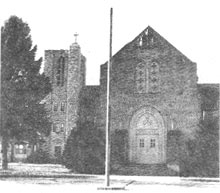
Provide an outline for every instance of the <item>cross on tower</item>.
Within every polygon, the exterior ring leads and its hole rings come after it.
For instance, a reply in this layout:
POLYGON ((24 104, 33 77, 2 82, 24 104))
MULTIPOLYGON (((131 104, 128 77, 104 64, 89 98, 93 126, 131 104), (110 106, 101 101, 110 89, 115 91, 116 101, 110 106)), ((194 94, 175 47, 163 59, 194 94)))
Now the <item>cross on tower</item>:
POLYGON ((76 33, 74 34, 75 38, 75 43, 77 43, 77 36, 80 34, 76 33))

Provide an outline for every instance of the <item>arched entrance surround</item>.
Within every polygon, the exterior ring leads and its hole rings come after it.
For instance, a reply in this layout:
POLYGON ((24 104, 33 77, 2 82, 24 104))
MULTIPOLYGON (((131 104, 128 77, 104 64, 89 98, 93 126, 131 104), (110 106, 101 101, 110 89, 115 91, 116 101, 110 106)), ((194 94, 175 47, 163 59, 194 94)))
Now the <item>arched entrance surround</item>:
POLYGON ((129 158, 130 162, 141 164, 149 164, 164 163, 166 159, 166 129, 164 125, 164 121, 161 115, 157 109, 149 106, 147 107, 143 107, 134 113, 132 117, 130 122, 129 137, 129 158))

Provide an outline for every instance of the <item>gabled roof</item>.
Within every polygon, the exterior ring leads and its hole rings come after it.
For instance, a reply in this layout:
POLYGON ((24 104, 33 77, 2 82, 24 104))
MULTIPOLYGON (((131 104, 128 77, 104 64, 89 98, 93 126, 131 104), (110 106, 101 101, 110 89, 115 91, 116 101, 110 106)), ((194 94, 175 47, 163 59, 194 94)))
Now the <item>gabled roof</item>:
POLYGON ((44 104, 49 101, 51 100, 51 94, 52 93, 48 94, 45 98, 40 101, 40 104, 44 104))
MULTIPOLYGON (((137 41, 142 38, 143 35, 147 33, 148 34, 150 34, 164 44, 167 45, 177 52, 184 57, 184 59, 188 60, 188 61, 192 62, 191 60, 182 53, 170 43, 157 32, 151 27, 149 26, 146 28, 139 34, 130 42, 123 46, 117 53, 113 55, 113 58, 117 56, 119 54, 128 46, 133 43, 135 43, 135 41, 137 41)), ((108 62, 104 63, 104 66, 106 63, 108 62)))

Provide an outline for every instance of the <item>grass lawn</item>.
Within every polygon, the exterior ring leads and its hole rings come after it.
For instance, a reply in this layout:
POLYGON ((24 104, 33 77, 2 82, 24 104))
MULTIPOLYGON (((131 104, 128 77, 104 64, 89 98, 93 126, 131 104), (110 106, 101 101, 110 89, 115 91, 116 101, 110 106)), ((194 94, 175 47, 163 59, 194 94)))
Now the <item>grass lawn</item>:
POLYGON ((20 176, 18 175, 24 176, 22 175, 35 176, 56 176, 71 175, 73 174, 69 171, 71 170, 66 169, 64 166, 56 164, 36 164, 18 163, 9 163, 8 168, 8 170, 4 170, 0 169, 0 175, 3 176, 13 175, 20 176))

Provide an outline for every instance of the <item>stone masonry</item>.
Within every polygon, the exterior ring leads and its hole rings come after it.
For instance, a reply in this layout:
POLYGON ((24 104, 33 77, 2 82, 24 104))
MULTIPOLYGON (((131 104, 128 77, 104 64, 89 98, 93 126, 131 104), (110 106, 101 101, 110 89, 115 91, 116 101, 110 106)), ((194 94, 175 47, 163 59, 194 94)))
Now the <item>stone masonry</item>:
POLYGON ((47 109, 50 113, 50 117, 52 121, 52 128, 51 133, 47 141, 46 147, 51 156, 58 158, 61 156, 67 138, 76 123, 77 118, 78 100, 78 96, 81 89, 85 84, 85 57, 81 53, 80 47, 77 43, 73 43, 70 47, 70 50, 45 50, 45 74, 50 78, 52 85, 52 92, 47 96, 45 100, 47 109))
MULTIPOLYGON (((176 164, 176 155, 172 155, 179 152, 172 151, 168 139, 169 131, 181 130, 187 137, 190 136, 196 131, 200 116, 200 106, 197 88, 197 73, 196 64, 191 61, 162 37, 150 27, 148 27, 132 41, 126 45, 112 57, 111 82, 111 130, 112 134, 116 130, 128 130, 128 139, 127 154, 129 158, 129 162, 138 163, 171 163, 176 164), (153 160, 139 160, 141 154, 137 154, 139 143, 137 138, 142 137, 144 147, 144 138, 148 141, 146 135, 157 138, 159 147, 156 153, 159 156, 153 160), (144 116, 144 114, 149 117, 151 116, 157 119, 155 123, 162 128, 161 134, 157 133, 151 126, 149 133, 145 131, 143 126, 134 126, 139 123, 137 116, 144 116), (137 118, 137 123, 131 121, 137 118), (160 137, 155 137, 160 134, 160 137)), ((100 79, 101 95, 100 99, 101 103, 101 111, 99 119, 100 120, 99 127, 105 129, 105 123, 106 84, 107 64, 101 65, 101 77, 100 79)), ((146 153, 142 154, 146 157, 146 153)))
MULTIPOLYGON (((111 134, 120 132, 125 133, 124 144, 124 148, 122 154, 124 154, 128 163, 135 164, 164 164, 174 166, 179 166, 178 159, 180 155, 180 149, 179 142, 185 138, 193 138, 201 118, 201 99, 198 88, 197 65, 184 55, 154 30, 149 25, 145 30, 140 33, 136 38, 127 44, 112 57, 112 64, 110 78, 110 124, 111 134), (183 134, 180 140, 176 138, 179 131, 183 134)), ((47 142, 47 147, 50 154, 56 157, 61 156, 66 140, 70 132, 76 125, 78 108, 79 108, 79 97, 91 102, 91 112, 85 112, 84 118, 93 120, 99 129, 105 129, 107 68, 107 63, 101 65, 100 74, 100 86, 85 86, 85 57, 81 54, 80 47, 76 42, 70 46, 70 50, 45 50, 45 74, 50 77, 53 88, 52 93, 47 96, 45 100, 53 123, 53 128, 47 142)), ((112 139, 112 144, 114 149, 114 139, 112 139)), ((81 112, 85 111, 82 107, 81 112)))

